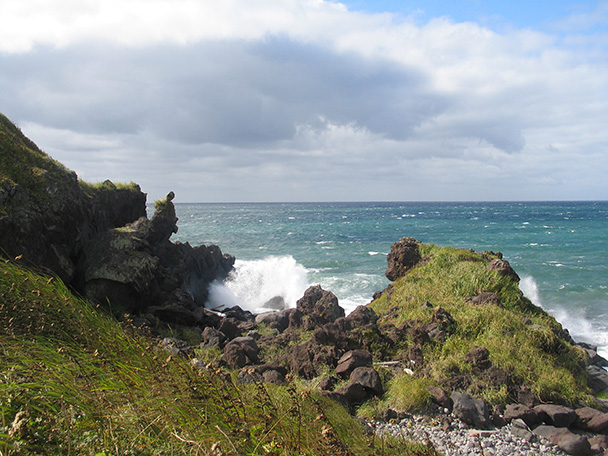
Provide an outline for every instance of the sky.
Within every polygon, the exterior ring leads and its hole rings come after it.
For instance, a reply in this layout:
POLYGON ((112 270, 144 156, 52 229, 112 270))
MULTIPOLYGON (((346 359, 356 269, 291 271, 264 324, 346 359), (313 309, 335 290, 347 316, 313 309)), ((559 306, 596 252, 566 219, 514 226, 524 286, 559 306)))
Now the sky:
POLYGON ((608 188, 608 0, 587 1, 383 0, 324 1, 312 0, 3 0, 0 4, 0 111, 18 125, 40 148, 88 181, 138 182, 151 202, 174 190, 177 202, 607 200, 608 188))

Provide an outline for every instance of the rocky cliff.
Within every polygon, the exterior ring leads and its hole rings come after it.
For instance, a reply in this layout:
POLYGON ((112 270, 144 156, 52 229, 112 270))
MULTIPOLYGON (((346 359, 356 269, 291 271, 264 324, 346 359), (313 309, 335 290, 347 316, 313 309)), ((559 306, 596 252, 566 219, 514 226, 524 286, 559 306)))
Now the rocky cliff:
POLYGON ((223 254, 217 245, 192 247, 188 244, 173 243, 168 239, 177 229, 172 193, 157 203, 155 215, 149 220, 146 214, 146 196, 136 184, 116 185, 109 181, 94 185, 81 182, 75 174, 43 152, 4 116, 0 115, 0 252, 10 258, 18 258, 26 264, 45 269, 58 276, 67 284, 94 301, 110 304, 113 309, 133 313, 149 313, 166 322, 195 324, 204 320, 208 286, 214 280, 224 278, 232 268, 235 258, 223 254))

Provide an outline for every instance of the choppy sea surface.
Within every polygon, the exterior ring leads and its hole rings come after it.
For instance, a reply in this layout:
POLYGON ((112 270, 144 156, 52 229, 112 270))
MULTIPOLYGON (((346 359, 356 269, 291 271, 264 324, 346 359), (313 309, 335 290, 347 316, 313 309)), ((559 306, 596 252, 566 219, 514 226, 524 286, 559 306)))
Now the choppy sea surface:
POLYGON ((213 286, 210 306, 240 306, 255 312, 267 311, 269 300, 280 295, 289 306, 294 306, 309 285, 318 284, 337 295, 341 305, 348 313, 358 305, 370 303, 373 292, 386 288, 388 281, 384 275, 387 255, 391 245, 401 237, 413 237, 425 243, 479 250, 500 251, 521 277, 520 287, 526 296, 549 312, 568 329, 575 339, 598 345, 602 354, 608 357, 608 201, 593 202, 389 203, 244 203, 176 204, 179 230, 171 239, 196 245, 218 244, 224 252, 236 256, 236 274, 226 283, 213 286))

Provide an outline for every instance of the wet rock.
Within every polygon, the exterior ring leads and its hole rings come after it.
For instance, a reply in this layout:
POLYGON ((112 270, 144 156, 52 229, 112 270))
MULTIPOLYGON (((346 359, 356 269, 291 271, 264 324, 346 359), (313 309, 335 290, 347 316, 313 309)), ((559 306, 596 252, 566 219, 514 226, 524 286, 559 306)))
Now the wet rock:
POLYGON ((407 237, 401 239, 392 245, 390 252, 387 257, 388 268, 386 269, 385 274, 389 280, 394 281, 403 276, 413 267, 421 261, 421 256, 418 249, 420 244, 420 242, 411 237, 407 237))

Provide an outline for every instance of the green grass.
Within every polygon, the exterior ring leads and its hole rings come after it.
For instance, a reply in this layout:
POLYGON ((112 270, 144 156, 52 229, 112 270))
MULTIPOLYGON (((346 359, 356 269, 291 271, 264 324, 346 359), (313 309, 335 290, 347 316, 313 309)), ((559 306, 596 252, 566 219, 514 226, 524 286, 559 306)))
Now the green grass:
MULTIPOLYGON (((480 254, 469 251, 423 244, 420 248, 423 257, 428 256, 428 260, 420 264, 405 276, 394 282, 390 299, 386 292, 371 305, 380 317, 380 323, 389 322, 398 325, 407 322, 422 325, 430 323, 433 315, 433 308, 441 307, 449 312, 456 321, 455 331, 443 342, 424 345, 425 368, 423 375, 425 379, 439 385, 446 385, 458 375, 469 376, 475 393, 494 404, 505 404, 517 400, 508 394, 506 386, 490 384, 465 361, 464 356, 475 347, 485 346, 489 351, 492 364, 528 385, 539 400, 569 404, 594 403, 587 387, 583 364, 584 356, 581 350, 569 344, 561 337, 562 329, 558 322, 523 296, 515 280, 487 269, 489 260, 480 254), (494 292, 501 298, 502 307, 494 305, 478 306, 472 304, 466 299, 482 292, 494 292), (422 305, 427 301, 433 304, 431 308, 422 305)), ((387 395, 389 404, 399 405, 404 399, 391 387, 387 395)), ((417 404, 409 404, 409 409, 423 406, 424 398, 417 404)))
MULTIPOLYGON (((104 453, 108 455, 241 455, 432 455, 432 449, 398 440, 387 440, 365 435, 360 425, 339 405, 319 395, 304 382, 295 382, 287 387, 254 384, 244 385, 236 381, 236 373, 219 369, 200 372, 192 368, 188 359, 180 357, 173 358, 158 350, 155 342, 140 335, 72 294, 59 280, 47 278, 8 262, 0 262, 0 455, 75 455, 104 453)), ((209 356, 222 356, 219 351, 209 356)))

